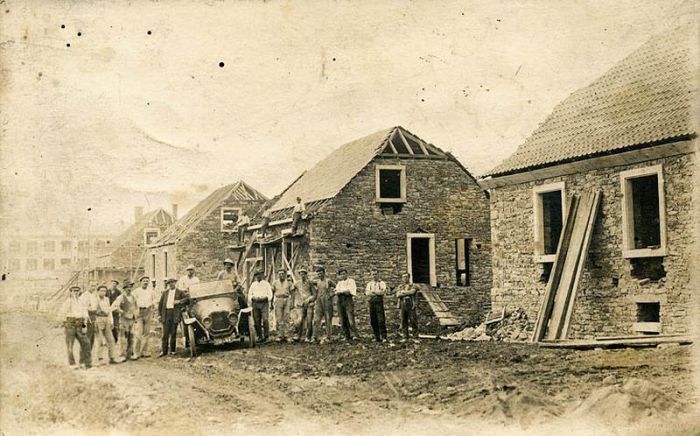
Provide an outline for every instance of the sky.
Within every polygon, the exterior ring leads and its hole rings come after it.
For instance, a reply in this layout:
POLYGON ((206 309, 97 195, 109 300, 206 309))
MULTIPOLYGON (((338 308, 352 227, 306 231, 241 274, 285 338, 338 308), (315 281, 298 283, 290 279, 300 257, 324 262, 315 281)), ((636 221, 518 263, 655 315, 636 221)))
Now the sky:
POLYGON ((91 227, 93 232, 111 232, 133 221, 133 206, 144 206, 146 210, 178 204, 181 215, 216 188, 242 179, 271 198, 339 145, 388 127, 400 124, 423 139, 455 154, 475 176, 486 172, 515 150, 561 99, 587 84, 657 33, 692 20, 698 9, 692 1, 400 1, 167 1, 91 1, 7 0, 0 5, 0 225, 23 232, 54 231, 70 226, 91 227))

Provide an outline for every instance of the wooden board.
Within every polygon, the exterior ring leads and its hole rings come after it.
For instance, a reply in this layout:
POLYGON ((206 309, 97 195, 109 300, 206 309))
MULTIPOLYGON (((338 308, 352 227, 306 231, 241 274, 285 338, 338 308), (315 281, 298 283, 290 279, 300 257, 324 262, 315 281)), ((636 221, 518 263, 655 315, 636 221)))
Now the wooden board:
POLYGON ((552 340, 562 339, 567 336, 577 291, 585 264, 599 207, 601 195, 600 190, 584 194, 583 198, 572 196, 566 222, 562 234, 551 276, 547 286, 544 302, 537 321, 533 340, 538 341, 543 339, 552 340))
POLYGON ((543 339, 551 314, 555 296, 561 277, 564 264, 568 251, 575 217, 579 202, 579 196, 572 196, 568 203, 569 205, 565 221, 558 245, 555 261, 546 287, 544 299, 536 322, 532 340, 537 342, 543 339))
POLYGON ((443 326, 454 326, 459 325, 463 322, 451 313, 439 296, 427 285, 423 284, 415 284, 419 289, 421 294, 428 304, 431 310, 437 318, 440 325, 443 326))
POLYGON ((545 348, 560 348, 583 349, 608 348, 633 347, 652 347, 661 344, 672 344, 676 343, 682 345, 692 344, 693 342, 689 337, 660 337, 650 336, 641 338, 627 339, 605 340, 585 340, 541 342, 538 345, 545 348))

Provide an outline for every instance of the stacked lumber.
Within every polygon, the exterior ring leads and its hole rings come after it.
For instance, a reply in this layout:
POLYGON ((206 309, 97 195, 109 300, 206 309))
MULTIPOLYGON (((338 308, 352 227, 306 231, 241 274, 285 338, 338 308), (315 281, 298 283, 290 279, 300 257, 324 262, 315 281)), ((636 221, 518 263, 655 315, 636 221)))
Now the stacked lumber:
POLYGON ((570 198, 568 211, 560 239, 556 257, 547 286, 542 306, 535 327, 533 341, 565 339, 567 335, 572 314, 576 295, 586 260, 602 193, 598 190, 591 193, 586 193, 581 199, 577 194, 570 198))

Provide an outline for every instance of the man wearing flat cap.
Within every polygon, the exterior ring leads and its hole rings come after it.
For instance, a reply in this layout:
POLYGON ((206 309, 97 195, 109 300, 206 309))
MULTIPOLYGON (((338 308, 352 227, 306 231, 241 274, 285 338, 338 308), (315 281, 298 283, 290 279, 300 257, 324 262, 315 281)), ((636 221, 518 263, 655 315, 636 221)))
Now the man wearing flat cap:
POLYGON ((268 281, 264 279, 262 270, 256 270, 253 281, 249 288, 248 295, 248 304, 253 308, 253 318, 257 336, 263 343, 267 341, 269 336, 269 312, 273 296, 271 286, 268 281))
POLYGON ((186 268, 186 274, 181 277, 180 278, 177 284, 177 288, 183 291, 189 292, 190 286, 194 284, 199 284, 200 280, 195 274, 195 267, 193 264, 189 264, 186 268))
POLYGON ((81 288, 78 286, 70 286, 68 299, 64 302, 59 311, 59 315, 63 318, 63 324, 69 364, 71 367, 75 367, 76 363, 73 350, 76 339, 80 347, 80 352, 79 363, 87 368, 91 368, 91 347, 87 335, 87 325, 88 315, 86 307, 81 301, 79 297, 81 288))
POLYGON ((306 342, 311 342, 313 333, 313 323, 314 301, 313 283, 308 279, 308 272, 304 267, 299 270, 300 279, 295 285, 296 291, 293 300, 293 310, 299 313, 294 318, 299 320, 295 328, 296 333, 294 338, 296 341, 300 340, 305 336, 306 342))
POLYGON ((278 278, 272 283, 273 303, 277 325, 277 341, 287 341, 288 337, 287 324, 289 320, 291 308, 291 300, 295 286, 293 282, 287 278, 287 272, 281 268, 278 272, 278 278))
MULTIPOLYGON (((194 264, 189 264, 186 268, 186 274, 181 277, 178 281, 176 287, 181 290, 189 297, 190 286, 195 284, 199 284, 200 280, 195 274, 195 268, 194 264)), ((184 323, 182 326, 183 331, 183 335, 185 339, 185 347, 188 348, 189 346, 189 337, 186 333, 184 323)))
POLYGON ((151 330, 151 325, 155 303, 155 297, 153 289, 150 286, 150 277, 144 275, 139 280, 140 285, 133 293, 137 304, 138 316, 136 322, 136 345, 134 353, 134 360, 143 357, 150 357, 150 354, 146 354, 148 349, 148 342, 151 330))
MULTIPOLYGON (((110 282, 109 287, 107 291, 107 296, 111 304, 122 294, 118 287, 119 281, 113 278, 110 282)), ((115 311, 112 315, 113 317, 113 325, 112 332, 115 342, 118 343, 119 341, 120 321, 120 317, 119 313, 115 311)))
POLYGON ((186 302, 188 296, 181 290, 176 288, 177 279, 173 277, 165 279, 166 289, 161 295, 158 308, 159 320, 161 320, 163 333, 162 338, 162 350, 159 357, 162 357, 168 354, 174 355, 176 351, 176 339, 177 327, 181 318, 181 310, 180 306, 186 302))
POLYGON ((133 285, 128 279, 123 282, 123 292, 112 304, 113 313, 118 313, 120 318, 120 331, 121 339, 119 342, 120 346, 120 353, 125 360, 129 360, 134 358, 134 344, 136 340, 136 321, 139 315, 136 299, 132 292, 133 285))

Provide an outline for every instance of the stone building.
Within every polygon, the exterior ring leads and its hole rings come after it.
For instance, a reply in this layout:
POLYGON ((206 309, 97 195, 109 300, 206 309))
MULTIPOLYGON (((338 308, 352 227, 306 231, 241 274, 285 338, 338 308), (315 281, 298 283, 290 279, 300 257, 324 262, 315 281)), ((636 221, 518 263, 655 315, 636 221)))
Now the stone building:
POLYGON ((523 307, 533 323, 540 309, 561 234, 568 204, 572 195, 601 190, 602 198, 575 300, 568 337, 575 338, 638 334, 680 334, 689 332, 691 299, 697 291, 690 288, 689 279, 697 253, 693 227, 697 225, 693 202, 694 190, 698 185, 698 173, 695 162, 698 143, 692 107, 697 100, 698 70, 691 49, 697 42, 697 34, 686 27, 654 37, 589 85, 576 91, 560 103, 515 153, 491 171, 481 182, 490 191, 493 252, 493 279, 492 302, 494 309, 523 307))
POLYGON ((194 264, 197 268, 197 275, 202 281, 213 280, 222 266, 223 259, 228 255, 227 248, 237 240, 238 236, 236 224, 243 210, 250 216, 254 215, 268 198, 241 180, 217 189, 166 230, 148 249, 145 271, 160 287, 166 276, 183 275, 188 264, 194 264))
MULTIPOLYGON (((323 265, 333 279, 339 268, 346 268, 357 283, 361 294, 373 268, 377 269, 390 288, 400 283, 402 273, 408 272, 415 283, 424 283, 434 287, 455 315, 476 323, 482 320, 484 311, 488 309, 491 283, 489 209, 487 194, 456 158, 401 127, 393 127, 356 140, 342 146, 304 173, 274 200, 267 209, 270 222, 262 238, 261 219, 257 218, 249 229, 247 246, 232 247, 247 280, 253 267, 263 267, 269 277, 280 268, 297 271, 301 265, 309 269, 323 265), (293 211, 298 196, 307 208, 296 231, 292 233, 293 211)), ((361 303, 357 306, 361 315, 365 307, 361 303)))
POLYGON ((108 244, 102 246, 96 257, 88 275, 89 280, 96 282, 103 282, 113 279, 121 281, 128 276, 133 276, 143 272, 146 261, 146 248, 153 243, 172 225, 177 214, 177 206, 173 204, 173 210, 172 214, 161 208, 156 209, 144 214, 143 207, 134 207, 134 223, 108 244))

